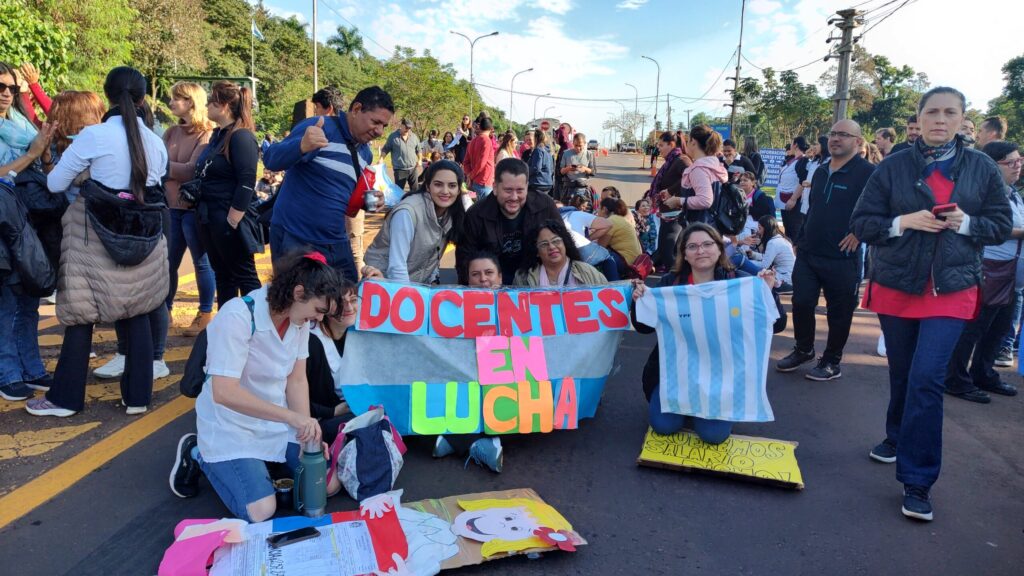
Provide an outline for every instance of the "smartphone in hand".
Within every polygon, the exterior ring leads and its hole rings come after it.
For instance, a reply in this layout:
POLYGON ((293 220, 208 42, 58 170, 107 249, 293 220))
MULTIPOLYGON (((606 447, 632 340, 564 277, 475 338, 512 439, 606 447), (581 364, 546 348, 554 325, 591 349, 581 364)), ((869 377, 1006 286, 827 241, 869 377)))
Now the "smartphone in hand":
POLYGON ((932 213, 937 219, 945 221, 945 217, 940 216, 940 214, 953 211, 957 209, 958 205, 955 203, 948 203, 934 206, 930 209, 932 213))

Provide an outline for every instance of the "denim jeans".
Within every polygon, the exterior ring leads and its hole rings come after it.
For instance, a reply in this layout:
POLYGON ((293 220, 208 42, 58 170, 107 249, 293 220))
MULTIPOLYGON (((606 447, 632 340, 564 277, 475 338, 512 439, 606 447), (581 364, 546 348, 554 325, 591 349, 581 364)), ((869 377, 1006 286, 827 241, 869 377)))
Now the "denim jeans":
MULTIPOLYGON (((686 416, 673 413, 665 413, 661 411, 660 396, 660 386, 655 386, 649 405, 649 422, 653 430, 659 434, 666 435, 677 433, 684 428, 686 416)), ((709 444, 719 444, 723 442, 730 436, 733 423, 728 421, 692 417, 694 430, 703 441, 709 444)))
POLYGON ((482 185, 483 184, 472 183, 470 187, 477 195, 476 201, 478 202, 484 199, 492 193, 492 188, 482 185))
POLYGON ((205 248, 200 239, 194 210, 170 209, 171 226, 168 235, 168 252, 170 275, 170 288, 167 300, 168 309, 172 308, 178 285, 178 270, 187 247, 192 259, 199 293, 199 311, 206 313, 212 312, 215 293, 215 278, 205 248))
POLYGON ((618 271, 618 267, 609 250, 594 241, 580 249, 582 261, 598 269, 606 278, 610 282, 619 281, 621 278, 618 271))
POLYGON ((891 394, 886 419, 886 440, 897 448, 897 479, 900 483, 929 487, 937 480, 941 468, 944 383, 950 359, 966 323, 964 320, 945 318, 907 319, 880 314, 879 319, 885 339, 889 369, 891 394))
POLYGON ((1002 349, 1016 350, 1019 346, 1019 341, 1020 327, 1024 318, 1024 290, 1016 290, 1017 299, 1012 318, 1012 327, 1007 333, 1000 347, 1002 349))
MULTIPOLYGON (((197 459, 202 471, 225 505, 235 517, 250 522, 247 506, 275 493, 266 463, 260 460, 251 458, 243 458, 213 463, 204 462, 200 453, 197 459)), ((299 463, 299 444, 289 443, 286 452, 286 466, 291 471, 295 470, 299 463)))
POLYGON ((272 258, 275 264, 284 256, 291 252, 299 249, 319 251, 324 255, 330 265, 339 271, 344 277, 353 282, 358 282, 358 278, 351 246, 347 237, 342 241, 330 245, 312 243, 304 240, 288 232, 282 227, 278 225, 271 225, 270 234, 270 241, 272 258))
POLYGON ((40 356, 38 341, 39 298, 16 294, 10 286, 2 285, 0 289, 0 386, 21 382, 37 380, 45 376, 46 371, 40 356))
POLYGON ((1020 305, 1020 292, 1014 292, 1012 301, 1002 306, 982 306, 976 319, 967 323, 954 350, 945 381, 945 387, 950 393, 959 394, 975 391, 980 387, 994 387, 1000 384, 1000 377, 993 364, 1000 351, 1004 340, 1003 336, 1012 326, 1013 317, 1020 305))

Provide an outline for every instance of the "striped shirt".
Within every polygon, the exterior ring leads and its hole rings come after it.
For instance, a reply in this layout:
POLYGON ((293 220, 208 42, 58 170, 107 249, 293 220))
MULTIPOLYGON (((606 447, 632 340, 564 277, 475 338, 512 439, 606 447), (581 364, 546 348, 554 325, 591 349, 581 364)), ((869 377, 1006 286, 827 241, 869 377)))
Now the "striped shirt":
POLYGON ((659 356, 661 411, 719 420, 761 422, 775 420, 765 390, 773 323, 780 315, 769 289, 761 278, 749 277, 703 283, 698 285, 681 285, 649 289, 636 304, 636 317, 639 322, 656 328, 661 352, 659 356))
POLYGON ((347 240, 345 218, 350 198, 356 184, 356 175, 347 142, 351 142, 360 155, 360 167, 364 168, 372 162, 372 152, 367 144, 356 144, 349 130, 345 113, 338 113, 340 122, 330 118, 324 122, 323 131, 330 144, 324 148, 303 154, 299 147, 306 128, 316 124, 319 117, 308 118, 294 127, 286 139, 270 146, 264 154, 264 166, 273 171, 288 170, 281 186, 273 213, 272 224, 284 228, 289 234, 314 244, 332 244, 347 240))

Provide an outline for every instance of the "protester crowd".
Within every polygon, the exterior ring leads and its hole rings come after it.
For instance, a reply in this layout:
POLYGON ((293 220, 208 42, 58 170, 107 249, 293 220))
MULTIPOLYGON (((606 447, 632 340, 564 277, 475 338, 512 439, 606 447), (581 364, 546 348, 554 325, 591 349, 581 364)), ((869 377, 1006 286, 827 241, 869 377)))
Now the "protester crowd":
MULTIPOLYGON (((198 313, 183 335, 204 335, 206 381, 196 403, 197 431, 180 439, 169 483, 177 496, 193 496, 203 475, 235 516, 258 522, 277 510, 265 462, 295 466, 300 444, 329 443, 352 415, 339 381, 347 330, 357 322, 359 278, 438 285, 445 250, 454 245, 458 282, 473 287, 582 287, 632 279, 634 300, 643 297, 647 275, 657 272, 660 286, 695 285, 751 276, 763 278, 778 308, 777 333, 788 323, 779 294, 791 293, 795 348, 774 367, 791 373, 814 361, 805 378, 822 382, 841 378, 843 353, 857 306, 878 314, 888 356, 891 394, 883 441, 869 451, 873 460, 896 464, 905 516, 931 520, 929 490, 940 470, 943 393, 979 403, 1017 392, 994 368, 1012 360, 1022 316, 1024 204, 1015 188, 1023 165, 1017 145, 1004 141, 1005 121, 990 117, 977 128, 965 118, 964 95, 948 87, 926 92, 906 126, 907 141, 896 144, 896 129, 881 128, 870 143, 856 122, 842 119, 817 140, 798 135, 789 143, 774 197, 762 190, 767 169, 752 136, 740 146, 704 125, 656 136, 657 153, 663 160, 644 196, 630 208, 615 187, 594 188, 599 160, 583 135, 564 122, 553 132, 496 133, 492 118, 464 116, 456 129, 416 136, 412 119, 401 118, 389 134, 397 107, 379 86, 361 89, 345 107, 339 91, 328 87, 312 96, 317 115, 297 123, 282 140, 258 142, 249 89, 222 80, 210 88, 182 81, 168 92, 175 124, 157 136, 142 73, 122 66, 107 75, 103 95, 71 91, 48 98, 33 67, 0 65, 0 174, 4 175, 0 252, 0 394, 38 416, 70 416, 83 410, 94 325, 114 323, 118 341, 116 356, 94 371, 97 377, 120 378, 123 405, 130 416, 147 412, 155 380, 170 373, 163 359, 184 251, 192 258, 199 295, 198 313), (363 250, 361 209, 384 199, 380 193, 355 194, 361 173, 374 161, 377 140, 377 161, 389 157, 395 184, 405 193, 388 211, 372 244, 363 250), (54 291, 65 340, 52 378, 40 359, 37 333, 40 299, 54 291), (746 221, 727 231, 714 216, 720 197, 733 190, 741 195, 746 221), (823 293, 829 334, 820 356, 815 351, 816 306, 823 293), (254 262, 269 243, 274 277, 262 285, 254 262)), ((642 377, 652 428, 670 434, 686 425, 684 417, 660 411, 657 346, 642 377)), ((435 456, 461 451, 496 472, 503 466, 499 440, 437 438, 435 456)), ((706 443, 722 443, 732 434, 732 422, 695 418, 691 426, 706 443)), ((633 317, 637 332, 652 331, 633 317)))

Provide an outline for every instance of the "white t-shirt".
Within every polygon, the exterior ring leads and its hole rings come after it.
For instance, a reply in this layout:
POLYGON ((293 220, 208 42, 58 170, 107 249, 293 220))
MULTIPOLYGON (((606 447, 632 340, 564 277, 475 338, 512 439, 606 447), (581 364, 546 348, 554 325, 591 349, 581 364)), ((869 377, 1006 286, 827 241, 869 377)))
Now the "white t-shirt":
MULTIPOLYGON (((265 401, 286 408, 286 381, 297 361, 308 357, 309 326, 289 325, 283 338, 279 337, 270 315, 266 285, 248 294, 255 302, 252 316, 243 298, 234 298, 223 307, 207 328, 208 345, 206 375, 237 378, 244 389, 265 401)), ((208 380, 196 401, 196 410, 199 452, 205 462, 216 462, 247 458, 276 462, 284 462, 288 442, 294 441, 294 431, 286 424, 247 416, 215 402, 212 393, 212 382, 208 380)))
POLYGON ((592 242, 587 238, 589 229, 596 217, 594 214, 578 210, 563 212, 562 218, 572 237, 577 248, 582 248, 592 242))
POLYGON ((773 327, 779 313, 770 290, 760 278, 747 277, 735 279, 648 289, 636 303, 636 317, 639 322, 655 328, 658 334, 661 411, 713 419, 762 422, 774 420, 765 389, 773 327))

